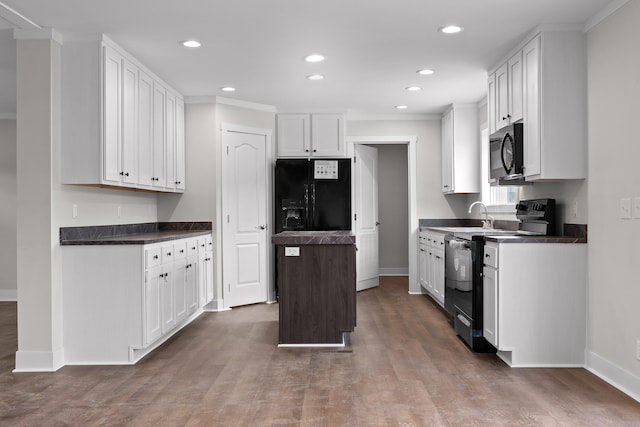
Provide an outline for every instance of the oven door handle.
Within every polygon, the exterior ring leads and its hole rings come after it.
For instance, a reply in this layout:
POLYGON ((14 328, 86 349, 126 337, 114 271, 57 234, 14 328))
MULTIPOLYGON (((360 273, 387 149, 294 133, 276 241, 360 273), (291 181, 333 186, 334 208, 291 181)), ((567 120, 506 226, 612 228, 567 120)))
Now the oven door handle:
POLYGON ((467 327, 470 327, 471 325, 471 324, 468 319, 465 318, 462 314, 458 314, 457 317, 457 319, 467 327))

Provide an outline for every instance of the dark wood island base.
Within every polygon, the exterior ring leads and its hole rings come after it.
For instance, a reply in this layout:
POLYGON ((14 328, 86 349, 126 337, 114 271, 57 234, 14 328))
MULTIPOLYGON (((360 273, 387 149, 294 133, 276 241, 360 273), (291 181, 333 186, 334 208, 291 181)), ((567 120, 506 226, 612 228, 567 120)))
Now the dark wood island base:
POLYGON ((277 247, 279 306, 279 346, 339 346, 344 344, 343 333, 353 331, 356 324, 356 259, 355 236, 349 231, 309 231, 305 232, 283 232, 272 236, 272 241, 277 247))

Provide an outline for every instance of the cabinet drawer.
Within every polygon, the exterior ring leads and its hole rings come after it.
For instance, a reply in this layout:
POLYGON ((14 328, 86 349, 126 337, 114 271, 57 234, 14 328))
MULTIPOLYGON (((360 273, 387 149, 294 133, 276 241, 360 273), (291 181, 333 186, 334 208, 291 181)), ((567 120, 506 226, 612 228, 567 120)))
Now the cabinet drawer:
POLYGON ((162 260, 161 259, 161 247, 156 247, 154 248, 150 248, 145 250, 145 268, 150 268, 161 264, 162 260))
POLYGON ((445 238, 445 234, 439 233, 431 235, 432 239, 431 238, 431 243, 434 248, 444 249, 445 238))
POLYGON ((175 259, 181 259, 186 257, 187 255, 187 241, 185 240, 179 240, 173 243, 175 254, 175 259))
POLYGON ((207 236, 202 236, 197 239, 197 246, 198 254, 204 254, 207 250, 207 236))
POLYGON ((166 245, 161 248, 162 258, 162 262, 163 264, 167 263, 172 262, 175 257, 174 248, 173 244, 169 245, 166 245))
POLYGON ((196 255, 198 252, 198 239, 196 238, 192 238, 187 241, 186 247, 187 245, 187 255, 189 256, 196 255))
POLYGON ((484 250, 484 265, 486 265, 494 268, 498 268, 498 249, 497 247, 485 245, 484 250))

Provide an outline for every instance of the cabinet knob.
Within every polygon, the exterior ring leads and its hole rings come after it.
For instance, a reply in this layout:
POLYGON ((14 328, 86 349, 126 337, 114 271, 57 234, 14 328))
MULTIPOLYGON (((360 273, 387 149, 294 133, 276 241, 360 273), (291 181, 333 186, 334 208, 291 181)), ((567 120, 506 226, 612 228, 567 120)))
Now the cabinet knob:
POLYGON ((160 257, 158 255, 154 255, 153 258, 153 259, 157 259, 160 257))
POLYGON ((124 174, 124 172, 122 171, 119 173, 122 177, 124 174))
POLYGON ((314 148, 313 152, 317 152, 316 148, 315 150, 314 148))
POLYGON ((168 251, 167 256, 172 256, 172 254, 173 253, 169 252, 168 251))
POLYGON ((192 250, 196 250, 196 249, 195 245, 193 248, 192 246, 192 250))
POLYGON ((129 175, 129 174, 127 171, 124 175, 128 177, 129 175))
POLYGON ((305 149, 305 152, 309 152, 309 149, 305 149))
POLYGON ((491 256, 488 254, 489 253, 485 254, 485 258, 489 258, 491 256))
POLYGON ((181 248, 180 253, 184 253, 184 250, 182 249, 181 248))

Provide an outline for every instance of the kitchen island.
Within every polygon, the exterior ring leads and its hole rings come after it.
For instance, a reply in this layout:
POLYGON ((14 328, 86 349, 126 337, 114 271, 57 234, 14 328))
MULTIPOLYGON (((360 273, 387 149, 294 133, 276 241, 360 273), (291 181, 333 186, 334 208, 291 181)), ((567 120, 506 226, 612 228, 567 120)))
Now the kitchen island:
POLYGON ((352 332, 356 324, 356 279, 355 236, 349 231, 286 231, 272 236, 272 243, 277 246, 277 281, 279 293, 279 346, 308 346, 312 347, 344 345, 344 333, 352 332))

